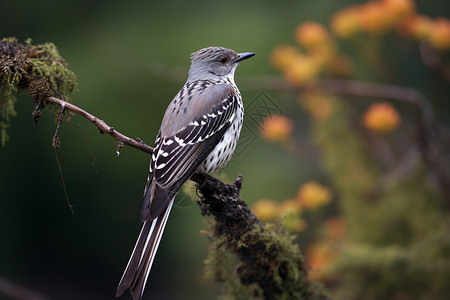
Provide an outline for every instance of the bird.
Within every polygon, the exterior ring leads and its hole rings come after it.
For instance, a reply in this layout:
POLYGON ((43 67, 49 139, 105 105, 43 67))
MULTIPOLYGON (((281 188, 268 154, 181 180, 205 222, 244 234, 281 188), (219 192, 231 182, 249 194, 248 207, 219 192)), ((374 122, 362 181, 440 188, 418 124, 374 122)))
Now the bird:
POLYGON ((239 138, 244 116, 244 108, 241 94, 234 81, 235 70, 241 62, 256 54, 252 52, 237 53, 233 50, 222 47, 207 47, 192 53, 187 81, 168 106, 163 117, 155 142, 151 158, 141 214, 142 228, 135 246, 116 291, 116 297, 121 296, 128 288, 134 300, 141 299, 175 196, 183 184, 195 173, 212 173, 224 166, 231 158, 239 138))

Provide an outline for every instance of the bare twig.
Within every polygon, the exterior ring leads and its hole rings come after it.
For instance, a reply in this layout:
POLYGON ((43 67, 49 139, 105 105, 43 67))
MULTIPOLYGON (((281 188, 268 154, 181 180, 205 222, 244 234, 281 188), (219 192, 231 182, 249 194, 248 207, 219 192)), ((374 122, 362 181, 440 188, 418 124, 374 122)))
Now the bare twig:
POLYGON ((90 121, 95 124, 101 133, 106 133, 111 136, 118 141, 123 144, 140 150, 145 152, 149 154, 153 154, 153 148, 147 145, 139 139, 133 139, 124 135, 116 130, 105 122, 99 119, 91 114, 80 108, 70 103, 60 99, 54 97, 50 97, 45 100, 48 102, 59 105, 64 108, 71 111, 84 117, 90 121))
POLYGON ((266 76, 262 77, 252 77, 242 78, 239 80, 246 89, 262 89, 280 91, 301 92, 311 90, 318 90, 322 92, 334 94, 338 95, 388 99, 401 102, 410 103, 423 110, 424 118, 428 123, 433 117, 433 111, 430 104, 420 92, 414 88, 404 87, 392 84, 374 83, 345 79, 318 79, 312 83, 296 86, 289 83, 279 76, 266 76))
MULTIPOLYGON (((419 91, 415 89, 391 84, 371 83, 354 80, 344 79, 332 79, 320 78, 311 83, 297 86, 289 83, 282 77, 278 75, 269 75, 265 76, 243 77, 238 78, 240 84, 247 90, 263 90, 284 91, 299 92, 314 89, 339 95, 360 96, 372 98, 380 98, 412 103, 425 111, 426 120, 431 120, 433 116, 431 107, 428 102, 419 91)), ((182 68, 171 67, 163 65, 161 62, 154 62, 149 70, 156 76, 169 80, 179 82, 185 80, 185 76, 186 70, 182 68)))
POLYGON ((414 105, 422 115, 423 120, 427 125, 431 124, 433 117, 433 110, 428 100, 417 90, 413 88, 399 86, 391 84, 371 83, 342 79, 322 79, 317 82, 316 87, 322 91, 340 95, 356 96, 387 99, 414 105))
MULTIPOLYGON (((332 79, 320 78, 311 83, 302 85, 292 85, 279 75, 269 75, 268 76, 240 77, 239 82, 247 90, 265 90, 299 92, 311 90, 320 90, 321 92, 330 93, 338 95, 357 96, 371 98, 379 98, 392 100, 411 104, 417 107, 422 113, 423 120, 426 124, 430 124, 433 117, 433 110, 429 102, 419 91, 413 88, 406 87, 390 84, 374 83, 345 79, 332 79)), ((162 68, 162 64, 158 62, 149 70, 154 74, 164 79, 179 82, 186 79, 181 75, 186 73, 184 69, 166 66, 162 68)))
MULTIPOLYGON (((116 130, 108 125, 103 121, 82 109, 70 103, 60 99, 53 97, 49 97, 45 101, 55 104, 60 105, 61 109, 60 113, 59 120, 62 120, 62 116, 65 109, 69 110, 84 117, 96 125, 100 132, 108 134, 118 141, 118 145, 116 151, 118 155, 119 155, 122 148, 126 145, 140 150, 149 154, 153 154, 153 148, 147 145, 139 138, 133 139, 126 136, 116 130)), ((193 174, 191 180, 198 183, 204 181, 204 177, 198 174, 193 174)), ((55 136, 58 136, 59 127, 60 123, 58 123, 56 133, 55 131, 55 136)), ((69 205, 72 209, 70 203, 69 205)), ((55 141, 55 137, 53 138, 55 141)))
POLYGON ((55 150, 60 148, 60 142, 59 133, 60 127, 63 121, 64 113, 65 109, 65 105, 64 102, 61 106, 61 108, 58 119, 57 125, 54 136, 53 137, 52 145, 55 150))

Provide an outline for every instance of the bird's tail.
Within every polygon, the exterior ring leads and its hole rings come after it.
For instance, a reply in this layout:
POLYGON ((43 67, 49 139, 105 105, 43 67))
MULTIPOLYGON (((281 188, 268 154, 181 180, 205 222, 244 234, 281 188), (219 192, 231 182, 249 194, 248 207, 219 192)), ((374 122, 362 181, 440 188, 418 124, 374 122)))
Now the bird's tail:
POLYGON ((142 228, 136 244, 127 266, 116 291, 116 298, 122 295, 126 289, 130 289, 130 292, 134 300, 141 299, 146 282, 151 269, 154 258, 166 224, 169 213, 173 204, 173 199, 171 200, 159 217, 152 220, 145 221, 142 228))

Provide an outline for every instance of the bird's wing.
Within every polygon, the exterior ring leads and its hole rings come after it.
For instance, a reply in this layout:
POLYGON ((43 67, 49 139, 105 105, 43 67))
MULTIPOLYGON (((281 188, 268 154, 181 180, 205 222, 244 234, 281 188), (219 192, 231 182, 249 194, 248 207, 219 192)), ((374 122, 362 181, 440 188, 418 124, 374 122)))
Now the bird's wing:
POLYGON ((171 104, 165 114, 159 134, 157 138, 150 166, 150 175, 145 194, 141 217, 142 220, 157 218, 182 185, 196 170, 218 143, 235 118, 238 102, 234 89, 225 83, 219 85, 211 85, 197 91, 184 100, 180 107, 181 111, 174 110, 175 105, 171 104))

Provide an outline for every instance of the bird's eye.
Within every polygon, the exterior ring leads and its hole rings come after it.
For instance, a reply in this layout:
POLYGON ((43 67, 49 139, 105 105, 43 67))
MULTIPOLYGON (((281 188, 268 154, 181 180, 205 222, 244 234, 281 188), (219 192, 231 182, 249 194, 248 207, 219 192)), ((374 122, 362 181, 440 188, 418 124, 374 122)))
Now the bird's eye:
POLYGON ((219 61, 223 64, 227 62, 227 58, 225 56, 221 56, 219 59, 219 61))

